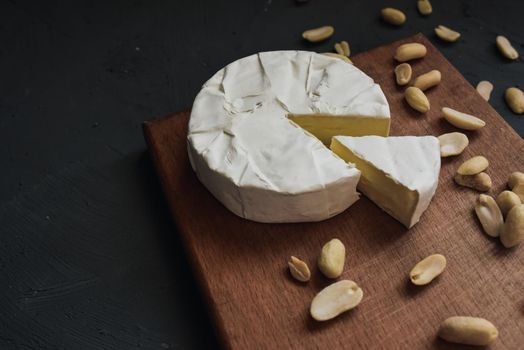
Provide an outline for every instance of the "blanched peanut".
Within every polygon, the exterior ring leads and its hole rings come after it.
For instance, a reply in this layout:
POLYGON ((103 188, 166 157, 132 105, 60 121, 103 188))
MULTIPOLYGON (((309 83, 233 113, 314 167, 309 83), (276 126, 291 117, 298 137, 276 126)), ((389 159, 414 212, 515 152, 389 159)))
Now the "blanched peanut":
POLYGON ((455 182, 460 185, 467 187, 483 192, 490 190, 492 186, 492 181, 488 174, 484 172, 474 175, 464 175, 456 174, 454 178, 455 182))
POLYGON ((485 170, 489 165, 489 161, 485 157, 481 156, 476 156, 467 160, 461 164, 457 170, 457 173, 461 175, 474 175, 479 173, 485 170))
POLYGON ((509 212, 507 216, 504 224, 501 231, 500 238, 502 243, 506 248, 510 248, 520 243, 524 238, 524 204, 520 204, 513 207, 509 212))
POLYGON ((509 211, 515 206, 521 204, 521 200, 517 194, 511 191, 506 190, 502 192, 497 196, 496 201, 504 217, 506 217, 509 211))
POLYGON ((511 174, 508 180, 508 185, 510 189, 513 189, 516 185, 520 183, 524 183, 524 173, 517 171, 511 174))
POLYGON ((508 105, 514 113, 519 114, 523 114, 524 112, 524 92, 521 90, 515 87, 511 87, 506 90, 505 95, 505 100, 508 105))
POLYGON ((484 346, 493 342, 498 336, 498 329, 490 322, 481 318, 465 316, 454 316, 445 320, 440 326, 438 334, 441 338, 449 342, 468 345, 484 346))
POLYGON ((417 6, 419 13, 425 16, 427 16, 431 14, 432 12, 432 6, 429 0, 418 0, 417 2, 417 6))
POLYGON ((385 8, 381 10, 381 15, 384 21, 390 24, 398 26, 402 25, 406 20, 406 18, 405 14, 401 11, 397 9, 391 8, 385 8))
POLYGON ((338 278, 342 274, 344 266, 345 260, 345 247, 342 242, 338 239, 332 239, 324 245, 321 251, 318 261, 318 266, 320 270, 326 277, 331 278, 338 278))
POLYGON ((423 57, 426 55, 427 51, 426 47, 422 44, 418 43, 409 43, 399 46, 396 50, 396 52, 394 57, 397 61, 401 62, 405 62, 411 60, 423 57))
POLYGON ((493 89, 493 85, 488 81, 480 81, 477 86, 476 88, 477 92, 481 95, 484 100, 489 101, 491 93, 493 89))
POLYGON ((408 84, 411 79, 412 74, 412 70, 411 66, 407 63, 402 63, 398 65, 397 65, 394 71, 395 72, 396 80, 397 84, 401 86, 408 84))
POLYGON ((311 274, 308 265, 303 261, 299 259, 294 256, 291 256, 290 261, 289 259, 288 265, 291 275, 297 280, 302 282, 306 282, 310 280, 311 274))
POLYGON ((524 202, 524 183, 518 183, 517 185, 512 188, 512 192, 519 196, 520 200, 524 202))
POLYGON ((451 133, 443 134, 438 137, 440 146, 440 153, 441 157, 446 157, 458 155, 462 153, 464 149, 468 146, 469 142, 468 138, 465 134, 458 132, 453 132, 451 133))
POLYGON ((441 75, 440 71, 436 70, 431 70, 433 71, 428 72, 417 77, 414 82, 413 86, 414 86, 424 91, 430 88, 439 84, 441 80, 441 75))
POLYGON ((500 209, 496 202, 492 197, 487 195, 481 194, 479 197, 475 206, 475 211, 478 218, 486 234, 492 237, 498 237, 503 224, 504 223, 502 214, 500 209))
POLYGON ((325 288, 316 295, 312 301, 310 308, 310 313, 313 318, 318 321, 325 321, 333 318, 344 312, 349 310, 357 306, 363 298, 363 291, 354 281, 346 280, 342 280, 332 284, 325 288))
POLYGON ((446 259, 443 255, 439 254, 434 254, 427 257, 416 264, 410 272, 410 279, 413 284, 418 285, 425 285, 429 283, 443 272, 446 266, 446 259))
POLYGON ((408 104, 414 109, 422 113, 427 113, 430 109, 430 103, 423 91, 416 87, 408 87, 405 91, 405 98, 408 104))
POLYGON ((343 52, 343 55, 349 57, 351 52, 350 49, 349 43, 346 41, 341 41, 340 44, 341 48, 343 52))
POLYGON ((435 32, 438 37, 443 40, 449 42, 453 42, 457 41, 460 37, 461 35, 460 33, 442 25, 439 25, 439 26, 435 28, 435 32))
POLYGON ((344 55, 344 52, 340 43, 335 43, 334 48, 337 54, 342 55, 344 55))
POLYGON ((459 128, 466 130, 476 130, 482 128, 487 124, 484 121, 474 116, 464 113, 455 110, 447 107, 443 107, 442 111, 444 118, 451 124, 459 128))
POLYGON ((507 58, 512 60, 516 60, 519 56, 518 52, 515 49, 507 38, 500 35, 496 37, 496 43, 497 47, 503 56, 507 58))
POLYGON ((319 42, 327 39, 333 35, 334 31, 334 27, 330 26, 324 26, 322 27, 316 28, 304 31, 302 35, 303 38, 308 41, 313 42, 319 42))

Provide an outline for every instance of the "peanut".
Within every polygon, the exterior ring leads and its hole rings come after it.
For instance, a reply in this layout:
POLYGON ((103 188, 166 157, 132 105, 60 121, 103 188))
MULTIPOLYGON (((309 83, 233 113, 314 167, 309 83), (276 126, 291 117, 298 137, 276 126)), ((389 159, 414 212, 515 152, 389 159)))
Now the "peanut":
POLYGON ((507 38, 500 35, 496 37, 496 45, 499 50, 503 56, 511 60, 516 60, 519 56, 518 52, 515 49, 507 38))
POLYGON ((402 86, 408 84, 411 79, 412 74, 412 70, 411 66, 407 63, 402 63, 398 65, 397 65, 394 70, 397 84, 402 86))
POLYGON ((421 75, 416 78, 413 85, 414 86, 424 91, 430 88, 439 84, 441 80, 441 75, 440 71, 436 70, 431 70, 431 71, 421 75))
POLYGON ((514 113, 519 114, 523 114, 524 112, 524 95, 523 91, 515 87, 509 87, 505 92, 505 100, 508 105, 514 113))
POLYGON ((524 173, 517 171, 511 174, 508 180, 508 185, 510 189, 512 189, 517 185, 520 183, 524 183, 524 173))
POLYGON ((400 62, 405 62, 414 59, 420 58, 426 55, 427 51, 426 47, 422 44, 418 43, 409 43, 401 45, 397 48, 394 58, 400 62))
POLYGON ((345 247, 342 242, 338 239, 333 239, 324 245, 321 251, 318 261, 318 266, 320 270, 326 277, 331 278, 338 278, 342 274, 344 266, 345 260, 345 247))
POLYGON ((318 321, 324 321, 332 319, 340 314, 357 306, 363 298, 363 291, 354 281, 348 280, 342 280, 328 286, 319 292, 313 299, 310 308, 310 313, 313 318, 318 321))
POLYGON ((308 265, 303 261, 299 259, 294 256, 291 256, 290 261, 289 259, 288 265, 291 275, 297 280, 302 282, 306 282, 310 280, 311 274, 308 265))
POLYGON ((508 213, 500 234, 500 238, 502 243, 506 248, 510 248, 520 243, 524 238, 524 204, 520 204, 513 207, 508 213))
POLYGON ((493 342, 498 336, 498 329, 490 322, 481 318, 465 316, 454 316, 445 320, 440 326, 438 333, 439 337, 449 342, 468 345, 484 346, 493 342))
POLYGON ((491 93, 493 89, 493 85, 488 81, 480 81, 477 85, 476 89, 479 94, 481 95, 484 100, 489 101, 491 93))
POLYGON ((340 44, 341 43, 335 43, 334 48, 337 54, 342 55, 344 55, 344 52, 340 44))
POLYGON ((405 98, 408 104, 414 109, 422 113, 427 113, 430 109, 430 103, 423 91, 416 87, 408 87, 405 92, 405 98))
POLYGON ((440 151, 441 157, 445 157, 458 155, 463 152, 463 150, 467 147, 469 143, 469 139, 465 134, 458 132, 453 132, 451 133, 443 134, 438 137, 440 145, 440 151))
POLYGON ((444 270, 446 266, 446 259, 443 255, 439 254, 434 254, 425 258, 416 264, 410 272, 410 279, 413 284, 418 285, 424 285, 428 284, 435 278, 441 274, 444 270))
POLYGON ((486 234, 492 237, 498 237, 503 224, 504 223, 502 214, 500 209, 495 200, 491 196, 480 194, 480 195, 475 206, 475 211, 478 218, 486 234))
POLYGON ((418 10, 422 15, 427 16, 431 14, 432 12, 432 6, 429 0, 418 0, 417 5, 418 10))
POLYGON ((461 35, 460 33, 442 25, 440 25, 435 28, 435 32, 438 37, 444 41, 450 42, 454 42, 458 40, 459 39, 461 35))
POLYGON ((319 42, 327 39, 333 35, 334 31, 334 27, 330 26, 323 26, 321 27, 307 30, 303 32, 302 37, 306 40, 312 42, 319 42))
POLYGON ((457 170, 457 173, 461 175, 474 175, 486 170, 489 165, 489 161, 485 157, 481 156, 476 156, 467 160, 461 164, 457 170))
POLYGON ((406 17, 404 13, 401 11, 397 9, 391 8, 385 8, 381 10, 381 15, 383 20, 388 23, 392 25, 400 26, 401 25, 406 21, 406 17))
POLYGON ((497 196, 496 201, 504 217, 506 217, 509 211, 515 206, 521 204, 521 200, 517 194, 511 191, 506 190, 502 192, 497 196))
POLYGON ((456 174, 454 178, 455 182, 459 185, 467 187, 483 192, 488 191, 492 186, 492 181, 488 174, 482 172, 475 175, 464 175, 456 174))
POLYGON ((459 128, 466 130, 476 130, 482 128, 487 124, 483 120, 471 115, 457 111, 447 107, 441 109, 445 119, 451 124, 459 128))
POLYGON ((521 201, 524 201, 524 183, 518 183, 517 185, 513 187, 512 192, 513 192, 518 195, 521 201))
POLYGON ((341 41, 340 43, 343 53, 343 55, 349 57, 351 52, 349 44, 347 41, 341 41))

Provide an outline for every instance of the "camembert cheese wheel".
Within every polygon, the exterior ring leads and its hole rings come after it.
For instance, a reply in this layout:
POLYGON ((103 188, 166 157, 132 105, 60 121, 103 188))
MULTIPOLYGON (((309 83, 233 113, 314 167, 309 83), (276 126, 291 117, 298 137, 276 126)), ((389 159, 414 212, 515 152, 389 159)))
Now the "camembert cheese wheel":
POLYGON ((342 212, 359 198, 356 188, 361 172, 326 148, 334 135, 388 135, 390 120, 389 106, 381 89, 373 80, 357 68, 339 59, 305 51, 276 51, 255 54, 238 60, 224 67, 205 83, 195 99, 189 123, 188 151, 191 164, 199 179, 216 198, 235 214, 244 218, 261 222, 300 222, 324 220, 342 212))

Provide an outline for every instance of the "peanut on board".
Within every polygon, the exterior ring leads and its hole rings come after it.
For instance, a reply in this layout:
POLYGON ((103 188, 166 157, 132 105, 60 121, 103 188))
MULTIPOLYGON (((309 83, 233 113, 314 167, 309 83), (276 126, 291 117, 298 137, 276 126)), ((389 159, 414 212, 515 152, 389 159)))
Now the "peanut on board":
POLYGON ((321 253, 318 259, 318 266, 320 270, 326 277, 331 278, 338 278, 342 274, 344 266, 345 260, 345 247, 343 243, 338 239, 332 239, 323 246, 321 253))
POLYGON ((502 213, 498 205, 494 199, 490 196, 481 193, 475 206, 475 211, 478 218, 486 234, 492 237, 498 237, 503 224, 504 223, 502 213))
POLYGON ((513 207, 508 213, 500 234, 500 238, 502 243, 506 248, 510 248, 520 243, 524 238, 524 204, 520 204, 513 207))
POLYGON ((504 217, 506 217, 509 211, 515 206, 521 204, 521 201, 519 196, 515 193, 511 191, 506 190, 502 192, 497 196, 496 201, 504 217))
POLYGON ((512 188, 512 192, 513 192, 519 196, 520 200, 524 202, 524 183, 517 183, 517 185, 512 188))
POLYGON ((397 65, 394 70, 397 84, 401 86, 408 84, 411 79, 412 74, 412 70, 411 66, 407 63, 402 63, 398 65, 397 65))
POLYGON ((421 58, 425 56, 427 52, 427 48, 423 44, 417 43, 405 43, 407 44, 400 45, 397 49, 394 57, 397 61, 401 62, 405 62, 411 60, 421 58))
POLYGON ((498 330, 492 323, 482 318, 463 316, 453 316, 441 323, 438 333, 439 337, 449 342, 468 345, 485 346, 493 342, 498 336, 498 330))
POLYGON ((400 26, 401 25, 406 21, 406 17, 404 13, 401 11, 397 9, 393 8, 385 8, 381 10, 381 15, 383 20, 388 23, 392 25, 400 26))
POLYGON ((330 26, 323 26, 321 27, 307 30, 302 33, 302 37, 306 40, 312 42, 319 42, 325 40, 329 38, 333 35, 334 31, 334 27, 330 26))
POLYGON ((508 181, 508 185, 510 189, 512 189, 520 183, 524 183, 524 173, 518 171, 514 171, 516 172, 511 173, 509 178, 508 181))
POLYGON ((511 60, 516 60, 519 56, 518 52, 515 49, 507 38, 500 35, 496 37, 496 45, 499 50, 503 56, 511 60))
POLYGON ((493 84, 488 81, 480 81, 477 85, 476 89, 479 94, 481 95, 484 100, 489 101, 491 93, 493 89, 493 84))
POLYGON ((461 175, 474 175, 479 173, 485 170, 489 165, 489 161, 483 156, 476 156, 467 160, 461 164, 457 170, 457 173, 461 175))
POLYGON ((519 114, 523 114, 524 112, 524 92, 521 90, 515 87, 509 87, 505 92, 505 100, 508 105, 514 113, 519 114))
POLYGON ((454 156, 461 154, 468 145, 469 141, 468 137, 464 134, 459 132, 453 132, 451 133, 443 134, 438 137, 439 142, 440 146, 440 153, 441 157, 445 157, 454 156))
POLYGON ((410 279, 413 284, 418 285, 425 285, 429 283, 443 272, 446 266, 446 259, 443 255, 439 254, 434 254, 425 258, 416 264, 410 272, 410 279))
POLYGON ((428 72, 417 77, 412 85, 424 91, 439 84, 441 80, 441 75, 440 71, 436 70, 432 70, 428 72))
POLYGON ((313 318, 318 321, 324 321, 332 319, 340 314, 357 306, 363 298, 363 291, 354 281, 348 280, 341 280, 330 285, 325 288, 316 295, 312 301, 310 308, 310 313, 313 318))
POLYGON ((414 109, 419 112, 424 113, 428 112, 430 109, 430 103, 428 99, 422 90, 416 87, 408 87, 405 91, 405 98, 408 104, 414 109))
POLYGON ((454 178, 455 182, 459 185, 467 187, 483 192, 490 190, 492 186, 492 181, 489 175, 485 172, 481 172, 481 173, 473 175, 464 175, 456 174, 454 178))
POLYGON ((519 196, 520 200, 524 203, 524 173, 517 171, 511 174, 508 180, 508 185, 511 190, 518 196, 519 196))
POLYGON ((457 111, 448 107, 443 107, 442 111, 444 118, 451 124, 459 128, 466 130, 476 130, 482 128, 487 124, 483 120, 471 115, 457 111))
POLYGON ((303 261, 299 259, 294 256, 291 256, 290 260, 288 261, 288 265, 291 275, 297 280, 302 282, 306 282, 310 280, 311 274, 308 265, 303 261))

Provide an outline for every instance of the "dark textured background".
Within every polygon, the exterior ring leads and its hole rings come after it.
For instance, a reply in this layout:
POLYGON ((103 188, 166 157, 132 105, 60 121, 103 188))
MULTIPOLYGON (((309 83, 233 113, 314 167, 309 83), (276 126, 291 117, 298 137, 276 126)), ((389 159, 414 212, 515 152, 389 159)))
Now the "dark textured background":
POLYGON ((486 78, 496 86, 490 103, 523 136, 524 119, 511 113, 503 101, 505 87, 524 84, 523 61, 507 62, 497 52, 493 40, 499 32, 510 38, 519 52, 524 55, 524 2, 511 0, 485 1, 433 0, 434 13, 425 19, 416 12, 416 1, 312 1, 301 6, 290 0, 168 1, 0 1, 0 6, 0 349, 95 349, 176 348, 191 349, 216 347, 216 340, 203 303, 170 218, 145 147, 140 124, 145 120, 189 108, 201 84, 222 66, 235 59, 259 51, 281 49, 330 50, 334 40, 349 40, 353 54, 419 32, 425 33, 473 85, 486 78), (334 39, 317 45, 306 44, 299 38, 303 29, 325 24, 336 26, 334 39), (402 28, 393 28, 379 21, 379 9, 390 4, 405 10, 409 20, 402 28), (433 27, 441 23, 463 33, 459 43, 445 45, 434 38, 433 27))

